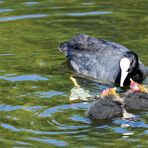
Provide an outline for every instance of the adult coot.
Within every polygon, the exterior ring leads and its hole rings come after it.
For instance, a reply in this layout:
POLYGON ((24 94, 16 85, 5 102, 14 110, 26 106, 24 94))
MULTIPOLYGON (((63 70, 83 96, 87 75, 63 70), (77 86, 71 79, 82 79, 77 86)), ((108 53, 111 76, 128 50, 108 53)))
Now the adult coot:
POLYGON ((138 60, 138 56, 136 54, 125 47, 121 45, 111 42, 91 37, 87 35, 83 34, 78 34, 68 41, 60 44, 60 51, 62 51, 67 58, 68 60, 75 72, 104 82, 111 82, 120 83, 121 88, 124 84, 130 84, 130 82, 129 78, 131 78, 135 81, 137 82, 141 82, 148 74, 148 70, 140 60, 138 60))

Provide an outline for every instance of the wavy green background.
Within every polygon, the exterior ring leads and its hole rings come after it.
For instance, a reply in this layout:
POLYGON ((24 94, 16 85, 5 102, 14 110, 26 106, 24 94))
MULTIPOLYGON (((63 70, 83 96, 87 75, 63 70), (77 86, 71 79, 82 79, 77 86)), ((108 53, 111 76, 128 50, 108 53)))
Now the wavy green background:
MULTIPOLYGON (((133 120, 123 119, 116 119, 109 121, 92 121, 85 116, 85 112, 89 106, 89 102, 78 101, 76 102, 70 102, 69 97, 71 90, 74 86, 70 79, 71 72, 64 63, 66 58, 58 51, 59 43, 64 41, 70 38, 77 33, 85 33, 100 38, 113 41, 121 44, 138 53, 141 60, 148 66, 148 56, 147 52, 148 42, 148 13, 147 8, 148 4, 148 0, 131 0, 127 1, 123 0, 80 0, 39 0, 33 1, 21 0, 1 0, 0 3, 0 147, 122 147, 126 146, 131 147, 147 147, 148 131, 148 112, 136 112, 133 114, 137 117, 133 120)), ((98 94, 101 90, 113 84, 99 84, 82 78, 78 78, 80 82, 81 87, 89 91, 94 95, 98 94)), ((144 82, 148 85, 148 79, 144 82)))

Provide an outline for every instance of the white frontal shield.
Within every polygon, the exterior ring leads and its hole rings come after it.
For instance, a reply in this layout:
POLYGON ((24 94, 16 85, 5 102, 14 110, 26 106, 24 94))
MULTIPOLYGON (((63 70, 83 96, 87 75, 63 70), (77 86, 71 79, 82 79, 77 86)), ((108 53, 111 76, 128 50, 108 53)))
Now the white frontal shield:
POLYGON ((130 66, 130 60, 127 58, 122 58, 120 61, 121 75, 120 83, 120 87, 123 87, 124 86, 124 82, 128 74, 128 70, 130 66))

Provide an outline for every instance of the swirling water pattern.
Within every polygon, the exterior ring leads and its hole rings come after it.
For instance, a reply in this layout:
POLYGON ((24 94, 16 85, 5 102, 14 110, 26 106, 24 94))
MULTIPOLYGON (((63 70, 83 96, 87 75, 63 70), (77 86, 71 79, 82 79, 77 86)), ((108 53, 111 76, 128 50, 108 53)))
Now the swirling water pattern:
MULTIPOLYGON (((115 0, 105 1, 104 0, 82 1, 77 0, 65 1, 56 0, 52 1, 48 0, 42 0, 31 1, 27 0, 19 1, 1 0, 0 4, 0 91, 0 147, 91 147, 122 147, 126 146, 133 147, 146 147, 148 144, 148 112, 134 112, 134 118, 130 119, 125 119, 119 118, 108 121, 92 121, 84 114, 91 103, 88 101, 70 101, 71 90, 75 90, 74 85, 70 79, 71 72, 64 63, 66 58, 59 52, 58 47, 59 43, 68 39, 78 33, 85 33, 97 37, 117 42, 124 45, 138 53, 142 61, 147 65, 147 47, 148 43, 147 38, 147 6, 148 2, 144 0, 119 1, 115 0)), ((102 84, 97 82, 93 82, 84 78, 78 77, 77 80, 82 89, 83 93, 89 92, 91 96, 97 95, 102 90, 114 84, 102 84)), ((144 84, 148 84, 148 80, 145 80, 144 84)))

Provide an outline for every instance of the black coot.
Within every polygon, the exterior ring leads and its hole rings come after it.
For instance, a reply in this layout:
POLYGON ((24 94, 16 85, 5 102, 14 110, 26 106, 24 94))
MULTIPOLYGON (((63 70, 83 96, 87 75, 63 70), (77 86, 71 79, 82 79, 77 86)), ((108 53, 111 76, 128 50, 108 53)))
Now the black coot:
POLYGON ((116 93, 116 88, 110 88, 105 90, 100 94, 102 95, 95 97, 96 100, 92 102, 87 112, 88 117, 92 119, 111 119, 115 117, 122 117, 123 113, 122 106, 122 102, 116 93))
POLYGON ((123 99, 124 107, 128 110, 148 110, 148 93, 144 92, 132 92, 124 94, 123 99))
POLYGON ((92 119, 111 119, 117 117, 122 117, 123 112, 122 109, 120 102, 119 102, 115 100, 114 101, 115 96, 109 96, 111 95, 107 96, 103 97, 104 98, 99 97, 95 98, 98 100, 93 101, 89 108, 87 112, 88 117, 92 119))
POLYGON ((134 81, 139 82, 143 80, 148 74, 148 70, 140 60, 138 60, 138 56, 136 54, 125 47, 121 45, 111 42, 91 37, 87 35, 83 34, 78 34, 68 41, 60 44, 60 51, 62 51, 67 58, 69 62, 74 70, 76 72, 83 75, 99 80, 103 82, 111 82, 120 83, 120 86, 123 86, 125 84, 129 84, 130 82, 129 78, 132 78, 134 81))
POLYGON ((111 88, 104 90, 100 96, 96 97, 96 100, 92 102, 87 112, 88 117, 92 119, 110 119, 115 117, 119 117, 123 116, 124 108, 127 110, 148 110, 148 96, 147 89, 142 85, 137 83, 132 80, 131 81, 130 88, 132 89, 124 93, 119 96, 116 92, 116 89, 112 88, 111 88))
POLYGON ((126 109, 129 110, 148 110, 148 93, 147 93, 148 91, 146 87, 143 86, 145 85, 139 84, 131 79, 129 80, 131 81, 130 86, 131 90, 127 91, 126 93, 122 94, 122 99, 126 109))

